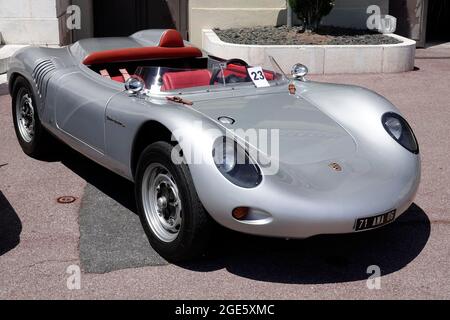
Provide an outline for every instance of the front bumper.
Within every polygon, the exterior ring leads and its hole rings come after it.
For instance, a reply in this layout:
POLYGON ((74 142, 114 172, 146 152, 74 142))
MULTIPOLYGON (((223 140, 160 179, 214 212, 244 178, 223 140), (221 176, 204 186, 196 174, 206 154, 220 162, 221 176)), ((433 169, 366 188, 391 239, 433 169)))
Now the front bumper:
POLYGON ((282 169, 277 175, 265 176, 262 183, 254 189, 244 189, 233 185, 219 174, 215 175, 214 170, 209 171, 212 176, 206 177, 203 172, 199 179, 195 170, 193 175, 199 196, 206 209, 217 222, 230 229, 245 233, 266 236, 292 238, 305 238, 320 234, 354 233, 355 221, 360 218, 371 217, 396 209, 396 219, 410 207, 417 191, 420 180, 420 156, 405 152, 396 161, 388 164, 355 157, 351 159, 336 159, 344 168, 340 174, 329 169, 328 162, 297 166, 282 165, 282 169), (231 214, 235 207, 248 207, 260 214, 260 218, 240 221, 233 218, 231 214))

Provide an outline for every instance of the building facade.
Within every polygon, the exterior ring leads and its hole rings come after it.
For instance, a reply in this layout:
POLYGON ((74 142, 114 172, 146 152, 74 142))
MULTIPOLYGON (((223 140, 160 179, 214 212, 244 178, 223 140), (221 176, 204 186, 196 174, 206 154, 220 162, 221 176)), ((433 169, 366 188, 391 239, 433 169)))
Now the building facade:
MULTIPOLYGON (((125 0, 0 0, 0 41, 9 44, 64 45, 82 38, 97 36, 121 36, 128 35, 138 30, 150 28, 177 28, 186 39, 190 39, 195 45, 201 46, 201 30, 205 28, 222 28, 269 25, 281 25, 286 23, 286 0, 125 0), (81 29, 68 29, 66 22, 69 17, 67 9, 71 5, 78 5, 81 10, 81 29)), ((368 5, 379 5, 382 14, 388 13, 398 17, 398 33, 416 40, 423 46, 427 38, 433 39, 447 27, 450 20, 450 0, 335 0, 335 6, 331 13, 323 19, 323 24, 357 28, 366 28, 368 5)), ((445 33, 439 37, 449 38, 445 33)))
MULTIPOLYGON (((219 28, 246 27, 266 25, 281 25, 286 23, 286 0, 230 0, 226 1, 216 0, 189 0, 189 22, 190 38, 193 43, 201 46, 201 29, 219 28)), ((358 28, 366 28, 367 15, 366 10, 369 5, 378 5, 384 14, 388 13, 389 9, 389 0, 335 0, 335 6, 330 14, 322 20, 324 24, 338 26, 358 28)), ((298 24, 300 23, 294 16, 294 23, 298 24)))

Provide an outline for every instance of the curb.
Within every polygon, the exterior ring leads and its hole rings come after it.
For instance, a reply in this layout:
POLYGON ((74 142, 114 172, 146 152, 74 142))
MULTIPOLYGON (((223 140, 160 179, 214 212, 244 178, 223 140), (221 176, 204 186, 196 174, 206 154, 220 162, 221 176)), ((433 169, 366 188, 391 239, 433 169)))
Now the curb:
POLYGON ((0 85, 5 84, 3 83, 7 83, 7 78, 6 74, 0 74, 0 85))
POLYGON ((7 58, 0 58, 0 75, 6 73, 8 69, 8 65, 9 57, 7 58))

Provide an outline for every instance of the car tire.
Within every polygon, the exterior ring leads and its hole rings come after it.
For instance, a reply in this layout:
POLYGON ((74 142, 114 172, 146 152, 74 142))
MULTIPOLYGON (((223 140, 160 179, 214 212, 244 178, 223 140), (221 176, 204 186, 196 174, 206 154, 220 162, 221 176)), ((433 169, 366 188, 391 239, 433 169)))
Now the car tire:
POLYGON ((152 247, 165 259, 172 262, 179 262, 191 259, 200 255, 205 252, 213 226, 213 221, 204 208, 198 197, 187 164, 176 164, 170 159, 174 146, 166 142, 157 142, 150 145, 141 153, 137 167, 135 181, 135 189, 138 212, 143 226, 152 247))
POLYGON ((41 159, 49 153, 50 147, 54 145, 55 140, 42 125, 39 118, 37 106, 37 101, 29 83, 25 78, 19 76, 14 83, 12 90, 12 113, 14 126, 17 138, 22 149, 27 155, 37 159, 41 159))

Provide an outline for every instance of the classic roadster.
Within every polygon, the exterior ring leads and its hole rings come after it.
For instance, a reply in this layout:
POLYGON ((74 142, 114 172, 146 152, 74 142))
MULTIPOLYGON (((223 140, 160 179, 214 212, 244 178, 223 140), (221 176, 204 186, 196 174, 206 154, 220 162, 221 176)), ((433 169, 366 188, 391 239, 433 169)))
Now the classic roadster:
POLYGON ((293 67, 291 75, 285 75, 273 57, 267 57, 267 66, 252 66, 240 59, 227 60, 211 56, 185 42, 176 30, 144 30, 129 37, 84 39, 64 48, 48 48, 28 47, 16 53, 11 59, 8 75, 14 124, 18 140, 25 154, 38 158, 43 156, 56 141, 62 142, 103 166, 135 183, 137 207, 151 245, 168 260, 179 261, 202 253, 212 234, 214 222, 236 231, 258 235, 289 238, 304 238, 319 234, 351 233, 377 228, 392 222, 408 209, 418 188, 420 177, 420 160, 418 144, 411 128, 396 107, 376 93, 356 86, 312 82, 306 79, 307 68, 299 64, 293 67))

